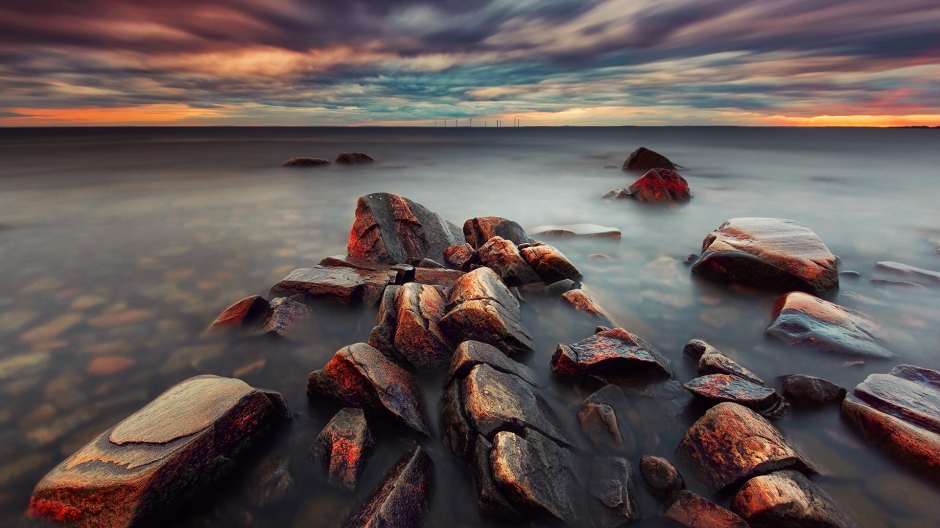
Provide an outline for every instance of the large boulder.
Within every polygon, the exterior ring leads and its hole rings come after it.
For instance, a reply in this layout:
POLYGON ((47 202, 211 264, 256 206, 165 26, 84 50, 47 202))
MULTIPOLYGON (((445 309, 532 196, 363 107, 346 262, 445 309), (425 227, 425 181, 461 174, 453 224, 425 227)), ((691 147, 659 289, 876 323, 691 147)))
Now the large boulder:
POLYGON ((674 202, 688 202, 692 197, 688 182, 675 171, 667 169, 651 169, 634 182, 628 189, 630 197, 643 202, 659 203, 674 202))
POLYGON ((351 491, 355 489, 359 478, 364 470, 376 441, 368 425, 364 411, 357 408, 343 408, 336 414, 318 436, 310 450, 310 455, 323 466, 331 484, 343 486, 351 491))
POLYGON ((823 295, 838 289, 839 282, 836 258, 814 232, 796 221, 769 218, 736 218, 729 220, 704 239, 701 258, 692 266, 692 273, 717 281, 739 283, 756 288, 778 291, 803 291, 817 295, 823 295))
POLYGON ((815 472, 814 466, 795 448, 783 434, 766 419, 753 411, 735 403, 720 403, 706 412, 704 416, 694 423, 676 449, 677 457, 692 470, 710 493, 715 493, 740 484, 753 477, 783 469, 793 469, 810 473, 815 472))
POLYGON ((478 254, 482 265, 494 270, 507 286, 520 286, 543 281, 537 272, 522 256, 515 243, 496 235, 478 249, 478 254))
POLYGON ((409 283, 399 287, 392 286, 388 288, 381 304, 376 327, 371 332, 369 344, 382 352, 391 359, 402 361, 418 370, 439 369, 449 366, 452 354, 451 346, 437 325, 445 313, 446 300, 440 287, 413 283, 409 283))
POLYGON ((900 365, 887 374, 872 374, 847 394, 842 403, 842 411, 859 430, 866 439, 891 455, 935 480, 940 481, 940 372, 910 365, 900 365))
POLYGON ((434 463, 422 447, 416 447, 403 455, 381 483, 359 509, 355 511, 343 525, 343 528, 379 528, 384 527, 407 528, 417 528, 422 524, 428 505, 434 481, 434 463))
POLYGON ((681 490, 677 495, 676 499, 668 506, 664 512, 665 517, 687 528, 750 528, 748 523, 732 512, 704 498, 686 490, 681 490))
POLYGON ((724 374, 710 374, 693 379, 682 386, 689 391, 698 399, 708 404, 712 405, 724 402, 733 402, 768 416, 778 416, 783 413, 786 408, 786 403, 773 389, 734 375, 724 374))
POLYGON ((894 354, 882 346, 878 331, 874 324, 861 314, 802 292, 791 292, 778 299, 773 308, 774 322, 767 328, 766 333, 791 345, 807 346, 828 352, 876 358, 892 358, 894 354))
POLYGON ((651 345, 640 338, 621 328, 614 328, 594 334, 590 337, 571 345, 559 344, 551 360, 551 371, 560 377, 568 379, 578 379, 587 374, 616 378, 645 376, 653 378, 669 378, 672 374, 670 363, 651 345))
POLYGON ((816 405, 822 405, 833 402, 841 402, 847 393, 845 389, 827 380, 807 375, 795 374, 783 376, 781 393, 789 401, 797 405, 809 406, 816 405))
POLYGON ((359 197, 347 249, 350 256, 363 259, 393 264, 406 263, 413 259, 429 258, 439 262, 443 261, 443 252, 449 246, 461 243, 463 238, 459 228, 423 206, 401 196, 388 193, 375 193, 359 197))
POLYGON ((732 511, 747 521, 751 528, 850 528, 852 525, 828 495, 803 475, 793 470, 785 470, 753 478, 746 483, 733 499, 731 506, 732 511))
POLYGON ((172 387, 146 406, 100 435, 49 472, 37 485, 30 500, 29 512, 32 516, 80 527, 125 527, 141 525, 162 517, 217 480, 235 465, 233 457, 289 414, 283 398, 278 394, 252 388, 240 380, 206 375, 188 379, 172 387))
POLYGON ((379 351, 364 343, 357 343, 339 350, 322 369, 311 373, 308 377, 307 394, 309 398, 325 397, 334 399, 349 407, 376 410, 389 414, 414 431, 430 436, 430 432, 425 422, 422 401, 414 377, 406 370, 389 360, 379 351))
POLYGON ((634 483, 634 472, 632 466, 627 459, 616 457, 595 457, 591 467, 591 475, 588 487, 589 494, 595 500, 591 502, 592 513, 597 528, 613 528, 634 523, 641 519, 640 511, 634 483))
POLYGON ((674 170, 677 168, 670 160, 658 153, 644 147, 640 147, 629 155, 622 166, 622 170, 629 171, 645 172, 649 170, 658 168, 674 170))
POLYGON ((564 279, 577 280, 582 276, 578 270, 567 258, 564 254, 554 247, 540 242, 520 245, 519 251, 524 260, 532 267, 545 284, 551 284, 564 279))
POLYGON ((335 164, 344 165, 370 164, 375 162, 373 158, 363 153, 355 152, 343 152, 338 155, 334 162, 335 164))
POLYGON ((473 249, 478 249, 496 235, 512 242, 517 245, 533 241, 518 223, 502 217, 489 216, 472 218, 464 222, 463 231, 465 241, 470 244, 473 249))
POLYGON ((345 305, 360 305, 373 306, 378 302, 387 286, 395 283, 397 274, 395 270, 381 271, 362 270, 350 267, 326 267, 318 265, 311 268, 302 268, 293 271, 270 289, 273 296, 288 297, 297 296, 305 302, 322 301, 345 305))

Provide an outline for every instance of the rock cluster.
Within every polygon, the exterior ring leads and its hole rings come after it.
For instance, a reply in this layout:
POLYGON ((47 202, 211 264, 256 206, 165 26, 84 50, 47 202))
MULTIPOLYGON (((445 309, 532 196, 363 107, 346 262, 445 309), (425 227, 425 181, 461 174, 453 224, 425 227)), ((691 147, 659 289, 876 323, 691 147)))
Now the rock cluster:
POLYGON ((786 410, 787 404, 774 389, 767 387, 760 378, 707 343, 700 340, 692 340, 684 347, 684 353, 691 357, 698 357, 698 377, 683 386, 699 400, 711 405, 726 402, 733 402, 768 416, 778 416, 786 410))

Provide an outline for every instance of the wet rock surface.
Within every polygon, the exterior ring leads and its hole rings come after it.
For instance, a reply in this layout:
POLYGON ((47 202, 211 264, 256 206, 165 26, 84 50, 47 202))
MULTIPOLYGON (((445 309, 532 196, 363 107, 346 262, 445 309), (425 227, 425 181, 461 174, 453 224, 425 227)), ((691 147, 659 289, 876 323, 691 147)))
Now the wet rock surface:
POLYGON ((445 249, 443 256, 446 263, 454 269, 460 270, 466 272, 471 271, 474 265, 479 263, 479 257, 475 249, 468 243, 450 246, 445 249))
POLYGON ((640 473, 646 485, 656 493, 663 496, 667 496, 685 488, 685 482, 678 470, 667 460, 663 458, 654 456, 644 456, 640 459, 639 466, 640 473))
POLYGON ((423 268, 416 268, 414 271, 414 282, 422 284, 441 286, 445 288, 449 288, 465 273, 459 270, 423 268))
POLYGON ((764 381, 752 372, 718 351, 711 346, 710 350, 700 356, 697 368, 699 376, 704 376, 712 374, 725 374, 737 377, 752 383, 760 385, 764 385, 764 381))
POLYGON ((404 361, 408 365, 418 370, 441 369, 449 365, 452 353, 451 346, 438 325, 445 312, 445 297, 440 287, 415 283, 409 283, 399 287, 391 287, 386 290, 386 294, 381 306, 376 327, 371 332, 369 344, 393 360, 404 361))
POLYGON ((727 374, 709 374, 694 379, 683 385, 688 390, 698 399, 709 404, 715 404, 725 402, 732 402, 769 416, 778 416, 786 409, 785 401, 772 389, 736 376, 727 374))
POLYGON ((479 248, 478 252, 481 264, 495 271, 507 286, 519 286, 534 283, 542 282, 541 278, 523 257, 516 245, 511 241, 496 235, 479 248))
POLYGON ((274 456, 264 461, 254 474, 249 494, 254 505, 259 508, 266 508, 277 506, 293 494, 296 488, 295 480, 291 474, 289 460, 280 456, 274 456))
POLYGON ((271 288, 271 295, 285 297, 298 296, 306 302, 322 301, 345 305, 360 305, 373 306, 378 302, 386 286, 395 282, 397 274, 393 271, 374 271, 345 267, 326 267, 318 265, 311 268, 302 268, 293 271, 271 288))
POLYGON ((334 163, 341 165, 346 165, 369 164, 374 163, 374 159, 366 154, 357 152, 343 152, 345 153, 340 153, 334 161, 334 163))
POLYGON ((626 189, 622 188, 616 188, 609 191, 600 197, 603 199, 623 199, 632 198, 631 192, 626 189))
POLYGON ((497 236, 510 241, 516 245, 532 242, 532 240, 518 223, 502 217, 489 216, 487 217, 475 217, 464 222, 463 229, 464 239, 474 249, 478 249, 491 239, 497 236))
POLYGON ((365 469, 376 441, 369 427, 364 411, 357 408, 344 408, 337 413, 320 433, 311 447, 310 456, 321 464, 331 484, 342 486, 349 490, 354 490, 362 473, 365 469))
POLYGON ((207 329, 206 334, 216 334, 226 332, 239 332, 249 335, 267 335, 283 337, 290 337, 295 325, 311 317, 311 310, 306 305, 289 298, 279 297, 268 301, 259 296, 251 296, 240 301, 227 308, 207 329))
POLYGON ((595 457, 591 467, 591 475, 588 487, 589 493, 595 500, 592 504, 592 516, 598 528, 612 528, 636 522, 642 519, 634 483, 634 471, 629 461, 623 458, 611 457, 595 457))
POLYGON ((776 291, 803 291, 817 295, 823 295, 838 289, 839 283, 836 258, 814 232, 798 222, 771 218, 735 218, 729 220, 704 239, 701 258, 692 266, 692 272, 700 276, 723 282, 739 283, 751 287, 776 291))
POLYGON ((237 302, 225 309, 207 329, 207 333, 219 333, 231 330, 239 330, 249 327, 262 319, 269 309, 268 301, 257 295, 253 295, 237 302))
POLYGON ((551 296, 560 296, 566 292, 577 289, 580 287, 579 283, 569 279, 565 279, 550 284, 543 289, 542 292, 551 296))
POLYGON ((656 152, 645 147, 640 147, 631 153, 625 161, 622 167, 623 171, 637 171, 644 172, 653 169, 661 168, 666 169, 676 170, 677 167, 666 157, 656 152))
POLYGON ((492 443, 482 436, 478 435, 475 442, 471 464, 475 479, 479 507, 484 511, 497 516, 512 519, 521 519, 523 516, 500 489, 493 478, 491 458, 493 447, 492 443))
POLYGON ((720 403, 706 412, 688 431, 676 449, 676 454, 680 461, 690 469, 711 494, 740 484, 753 477, 779 470, 790 469, 811 473, 815 471, 813 465, 798 451, 780 431, 764 418, 755 412, 735 403, 720 403))
POLYGON ((793 404, 805 406, 820 405, 836 402, 841 402, 847 393, 845 389, 827 380, 811 376, 799 374, 783 376, 782 393, 785 398, 793 404))
POLYGON ((676 500, 669 505, 664 512, 665 517, 688 528, 749 528, 748 523, 732 512, 687 490, 683 490, 678 493, 676 500))
POLYGON ((475 341, 464 341, 455 349, 449 371, 445 380, 445 387, 455 378, 464 379, 476 365, 485 364, 499 371, 513 375, 533 386, 537 385, 534 372, 528 367, 511 359, 498 349, 490 345, 475 341))
POLYGON ((838 507, 827 494, 798 471, 785 470, 753 478, 746 483, 733 499, 731 506, 732 511, 744 519, 753 528, 848 528, 852 527, 838 507))
POLYGON ((308 378, 307 393, 309 398, 325 397, 334 399, 350 407, 383 411, 389 414, 414 431, 430 437, 430 432, 425 422, 421 400, 414 377, 408 372, 388 359, 379 351, 364 343, 357 343, 339 350, 323 369, 311 373, 308 378))
POLYGON ((636 442, 631 431, 622 429, 623 420, 618 410, 626 408, 626 399, 621 389, 615 385, 608 384, 583 401, 577 414, 578 421, 585 436, 596 446, 615 452, 632 454, 636 449, 636 442))
POLYGON ((767 334, 792 345, 808 346, 828 352, 877 358, 892 358, 894 354, 882 346, 878 331, 874 324, 861 314, 802 292, 791 292, 778 299, 774 306, 773 313, 774 321, 767 329, 767 334))
POLYGON ((842 404, 842 411, 868 441, 894 457, 935 480, 940 481, 940 372, 911 365, 900 365, 887 374, 872 374, 848 393, 842 404))
POLYGON ((359 198, 347 248, 349 255, 356 258, 392 264, 406 263, 413 259, 429 258, 439 262, 443 261, 443 252, 449 246, 462 243, 463 239, 459 228, 423 206, 401 196, 388 193, 374 193, 359 198))
POLYGON ((284 399, 274 399, 239 380, 212 376, 197 376, 175 385, 144 407, 90 442, 49 472, 37 485, 30 500, 29 511, 32 516, 80 527, 121 527, 141 524, 164 516, 196 493, 203 490, 235 466, 233 456, 282 419, 286 409, 278 409, 284 399))
POLYGON ((343 528, 378 528, 383 527, 416 528, 422 524, 428 505, 434 482, 434 463, 423 448, 417 447, 403 455, 389 472, 384 480, 359 509, 343 524, 343 528))
POLYGON ((588 338, 571 345, 559 344, 551 360, 551 368, 553 373, 563 378, 577 379, 589 374, 614 378, 642 376, 652 378, 669 378, 672 374, 670 363, 650 344, 621 328, 615 328, 610 330, 597 333, 588 338))
POLYGON ((538 226, 530 230, 534 236, 547 237, 574 237, 597 238, 617 240, 622 239, 622 233, 618 228, 601 226, 596 224, 580 223, 582 224, 544 225, 538 226))
POLYGON ((522 257, 535 271, 544 283, 549 284, 565 279, 576 280, 583 276, 561 251, 550 245, 539 243, 533 243, 520 250, 522 257))
POLYGON ((320 158, 300 157, 297 157, 286 160, 281 166, 299 168, 305 167, 319 167, 333 164, 328 160, 320 158))
POLYGON ((628 188, 629 196, 639 201, 654 203, 683 202, 689 201, 692 197, 687 181, 680 175, 673 170, 665 169, 651 169, 628 188))

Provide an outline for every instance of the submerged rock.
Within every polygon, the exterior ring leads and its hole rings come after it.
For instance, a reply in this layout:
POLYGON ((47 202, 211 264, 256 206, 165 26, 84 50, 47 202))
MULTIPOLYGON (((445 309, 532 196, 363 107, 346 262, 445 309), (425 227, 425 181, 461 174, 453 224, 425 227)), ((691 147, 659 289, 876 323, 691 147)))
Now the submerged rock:
POLYGON ((770 218, 736 218, 727 221, 703 241, 702 256, 692 267, 692 272, 707 278, 724 282, 738 283, 761 289, 808 292, 819 296, 839 289, 839 282, 836 258, 814 232, 796 221, 770 218))
POLYGON ((929 280, 940 285, 940 272, 918 268, 900 263, 888 261, 876 263, 879 269, 911 277, 929 280))
POLYGON ((331 161, 320 158, 300 157, 296 157, 288 160, 283 163, 282 166, 287 167, 314 167, 330 165, 331 161))
POLYGON ((649 456, 643 456, 640 460, 639 466, 641 475, 646 485, 656 493, 662 496, 667 496, 676 492, 683 490, 685 486, 684 480, 676 468, 667 460, 661 457, 649 456))
POLYGON ((459 228, 423 206, 401 196, 388 193, 376 193, 359 197, 355 217, 347 247, 348 252, 351 257, 392 264, 406 263, 413 259, 429 258, 438 261, 443 261, 443 251, 449 246, 461 243, 463 238, 459 228))
POLYGON ((533 228, 531 230, 535 236, 554 237, 583 237, 590 238, 621 239, 622 235, 621 231, 617 228, 601 226, 594 224, 582 223, 580 224, 550 225, 544 225, 533 228))
POLYGON ((749 528, 749 524, 735 514, 706 499, 686 490, 682 490, 677 494, 677 498, 663 511, 666 518, 678 523, 687 528, 749 528))
POLYGON ((827 380, 806 375, 795 374, 783 376, 782 393, 787 400, 798 405, 821 405, 833 402, 841 402, 847 393, 845 389, 827 380))
POLYGON ((275 456, 265 461, 254 474, 249 492, 252 501, 256 507, 266 508, 278 505, 295 491, 295 481, 290 472, 289 460, 283 457, 275 456))
POLYGON ((207 329, 206 333, 219 333, 236 331, 251 335, 268 335, 284 337, 288 337, 292 334, 291 330, 295 323, 310 317, 311 311, 307 306, 292 299, 280 297, 269 302, 259 296, 252 296, 241 300, 226 309, 207 329))
POLYGON ((585 435, 594 445, 612 451, 632 454, 636 449, 636 441, 629 429, 624 435, 618 410, 624 408, 626 404, 626 399, 621 389, 615 385, 608 384, 583 401, 577 415, 582 430, 585 435))
POLYGON ((640 147, 631 153, 625 161, 622 167, 623 171, 637 171, 644 172, 653 169, 661 168, 666 169, 676 170, 677 167, 668 159, 660 154, 644 147, 640 147))
POLYGON ((551 284, 564 279, 576 280, 582 276, 576 267, 558 250, 552 246, 540 243, 534 243, 520 250, 522 257, 546 284, 551 284))
POLYGON ((592 463, 591 476, 588 489, 590 494, 595 500, 592 504, 592 515, 598 528, 614 528, 639 521, 641 517, 633 479, 634 473, 630 462, 623 458, 608 457, 596 457, 592 463))
POLYGON ((311 373, 308 378, 307 394, 309 398, 322 397, 332 398, 350 407, 385 411, 416 432, 431 436, 423 415, 421 400, 414 377, 401 367, 390 361, 379 351, 364 343, 357 343, 339 350, 323 369, 311 373))
POLYGON ((706 412, 688 431, 676 449, 677 456, 693 471, 711 494, 740 484, 751 478, 777 470, 792 469, 812 473, 816 470, 807 459, 791 445, 781 432, 766 419, 755 412, 735 403, 720 403, 706 412))
POLYGON ((783 296, 776 301, 773 312, 774 321, 766 330, 767 334, 792 345, 808 346, 829 352, 877 358, 891 358, 895 355, 883 347, 875 325, 859 313, 802 292, 792 292, 783 296))
POLYGON ((334 163, 341 165, 346 165, 367 164, 374 163, 374 159, 371 157, 363 153, 353 152, 343 152, 345 153, 340 153, 334 161, 334 163))
POLYGON ((336 414, 318 436, 310 450, 310 455, 322 465, 326 472, 330 483, 342 486, 351 491, 355 489, 359 478, 364 470, 375 444, 375 439, 369 427, 363 410, 356 408, 344 408, 336 414))
POLYGON ((235 465, 232 457, 288 414, 281 395, 252 388, 240 380, 206 375, 191 378, 172 387, 146 406, 99 436, 48 473, 37 485, 30 500, 29 511, 31 516, 79 527, 127 527, 147 523, 164 516, 192 496, 208 487, 235 465))
POLYGON ((550 284, 543 289, 542 292, 547 295, 556 296, 560 296, 569 291, 574 290, 579 288, 579 283, 569 279, 565 279, 550 284))
POLYGON ((656 349, 638 337, 621 328, 614 329, 597 333, 588 338, 571 345, 559 344, 551 360, 551 368, 553 373, 564 378, 576 379, 588 374, 618 377, 629 377, 646 376, 654 378, 669 378, 672 374, 670 363, 656 349))
POLYGON ((782 413, 786 407, 784 400, 772 389, 737 376, 726 374, 709 374, 692 380, 683 386, 698 399, 709 404, 716 404, 724 402, 732 402, 769 416, 776 416, 782 413))
POLYGON ((292 329, 296 323, 310 318, 312 313, 309 307, 292 299, 280 297, 271 300, 267 314, 257 327, 250 329, 250 333, 261 335, 268 335, 284 337, 288 337, 293 334, 292 329))
POLYGON ((853 525, 847 521, 843 514, 829 496, 798 471, 785 470, 753 478, 747 482, 735 496, 731 505, 732 511, 747 521, 751 528, 849 528, 853 525))
POLYGON ((672 202, 688 202, 692 197, 687 181, 675 171, 667 169, 651 169, 633 183, 628 189, 630 196, 638 201, 655 203, 672 202))
POLYGON ((542 282, 541 278, 523 257, 514 243, 496 235, 478 249, 478 253, 482 265, 494 270, 507 286, 519 286, 532 283, 542 282))
POLYGON ((479 257, 475 249, 468 243, 457 245, 453 245, 446 248, 443 255, 445 262, 453 268, 459 270, 466 272, 471 271, 473 266, 479 263, 479 257))
POLYGON ((616 188, 609 191, 600 197, 603 199, 623 199, 632 198, 631 192, 626 189, 620 188, 616 188))
POLYGON ((325 267, 318 265, 311 268, 302 268, 293 271, 271 289, 271 295, 286 297, 300 296, 305 302, 322 301, 346 305, 360 305, 373 306, 379 301, 386 286, 395 282, 397 273, 392 270, 384 271, 372 271, 346 267, 325 267))
POLYGON ((527 243, 532 241, 521 226, 514 221, 500 217, 491 216, 470 218, 463 224, 463 232, 465 240, 474 249, 478 249, 493 238, 497 236, 510 241, 516 245, 527 243))
POLYGON ((377 528, 384 527, 407 528, 417 528, 422 524, 432 490, 434 467, 433 462, 422 447, 416 447, 402 456, 386 476, 384 480, 359 509, 343 524, 343 528, 377 528))
POLYGON ((454 378, 464 379, 476 365, 485 364, 499 371, 514 375, 533 386, 537 385, 534 372, 528 367, 507 357, 502 351, 490 345, 476 341, 465 341, 456 348, 444 385, 449 385, 454 378))
POLYGON ((940 482, 940 372, 910 365, 900 365, 887 374, 872 374, 847 394, 842 403, 842 411, 871 443, 913 468, 940 482))
POLYGON ((261 320, 268 311, 269 307, 269 302, 257 294, 243 299, 226 308, 206 330, 207 333, 219 333, 231 330, 241 330, 254 324, 261 320))

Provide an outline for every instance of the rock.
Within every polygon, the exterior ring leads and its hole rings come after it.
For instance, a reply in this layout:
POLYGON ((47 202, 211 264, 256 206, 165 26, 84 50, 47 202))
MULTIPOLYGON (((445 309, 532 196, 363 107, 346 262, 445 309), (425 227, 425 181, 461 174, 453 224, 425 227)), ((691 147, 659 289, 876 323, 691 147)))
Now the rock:
POLYGON ((311 316, 311 310, 303 304, 292 299, 281 297, 276 298, 269 302, 259 296, 251 296, 236 303, 225 310, 207 329, 206 333, 217 333, 239 331, 249 335, 268 335, 289 338, 292 334, 291 330, 297 322, 307 319, 311 316))
POLYGON ((417 260, 411 263, 415 268, 428 269, 447 269, 446 267, 436 261, 431 259, 425 258, 423 259, 417 260))
POLYGON ((280 297, 270 300, 268 312, 256 327, 249 329, 249 333, 256 335, 264 335, 284 337, 289 337, 293 334, 292 329, 297 322, 310 318, 312 313, 309 307, 292 299, 280 297))
POLYGON ((606 254, 600 253, 592 253, 587 256, 588 259, 600 261, 612 261, 616 259, 606 254))
POLYGON ((592 463, 591 478, 589 484, 589 493, 597 501, 592 503, 595 525, 599 528, 614 528, 639 521, 641 517, 633 479, 633 470, 630 462, 623 458, 596 457, 592 463))
POLYGON ((480 341, 494 346, 511 356, 533 352, 533 343, 532 338, 522 324, 519 304, 493 270, 483 267, 461 276, 455 283, 448 298, 447 308, 448 312, 440 321, 439 326, 453 344, 469 340, 480 341))
POLYGON ((698 363, 698 375, 703 376, 711 374, 726 374, 738 377, 753 383, 760 385, 764 385, 764 381, 746 368, 729 358, 713 347, 703 341, 697 340, 693 340, 686 344, 685 348, 690 350, 690 354, 695 354, 691 350, 695 350, 702 345, 704 345, 704 353, 699 356, 698 363))
POLYGON ((798 222, 769 218, 736 218, 727 221, 716 231, 708 235, 703 242, 702 257, 692 266, 692 272, 707 278, 724 282, 738 283, 756 288, 780 291, 803 291, 817 295, 823 295, 838 289, 839 283, 836 259, 815 233, 798 222))
POLYGON ((537 385, 534 372, 528 367, 509 358, 500 350, 490 345, 476 341, 464 341, 455 349, 450 367, 444 383, 445 387, 449 385, 453 379, 464 379, 476 365, 485 364, 499 371, 514 375, 533 386, 537 385))
POLYGON ((329 165, 332 163, 328 160, 319 158, 301 157, 296 157, 288 160, 283 163, 282 166, 287 167, 293 167, 297 168, 302 167, 315 167, 329 165))
POLYGON ((626 436, 621 426, 621 419, 617 411, 626 407, 626 399, 621 389, 615 385, 607 384, 582 402, 577 417, 583 433, 596 446, 615 452, 632 454, 636 449, 636 441, 630 431, 626 431, 626 436))
POLYGON ((649 456, 643 456, 640 460, 639 466, 641 475, 646 485, 659 495, 666 496, 685 489, 685 484, 681 475, 675 467, 667 460, 661 457, 649 456))
POLYGON ((338 155, 334 162, 334 163, 342 165, 370 164, 374 162, 373 158, 365 154, 356 152, 345 152, 338 155))
POLYGON ((459 270, 466 272, 471 271, 472 267, 479 262, 479 257, 475 249, 468 243, 457 245, 453 245, 446 248, 444 252, 444 261, 453 268, 459 270))
POLYGON ((688 528, 749 528, 748 523, 733 513, 704 498, 686 490, 678 492, 676 500, 669 505, 664 512, 665 517, 688 528))
POLYGON ((234 466, 233 456, 251 444, 273 425, 279 422, 285 411, 277 408, 284 400, 274 401, 265 393, 238 380, 213 376, 197 376, 175 385, 146 406, 99 436, 53 469, 38 483, 30 499, 29 512, 31 516, 79 527, 126 527, 150 522, 169 513, 190 497, 206 488, 234 466))
POLYGON ((859 313, 802 292, 791 292, 776 300, 773 311, 774 322, 767 328, 766 333, 789 344, 813 347, 828 352, 878 358, 891 358, 895 355, 883 347, 875 325, 859 313))
POLYGON ((449 289, 460 277, 464 275, 464 271, 445 269, 415 268, 414 282, 422 284, 441 286, 449 289))
POLYGON ((0 381, 30 377, 41 373, 47 369, 50 363, 51 354, 48 352, 35 352, 31 353, 20 354, 0 359, 0 381))
POLYGON ((477 217, 467 220, 462 227, 465 240, 474 249, 478 249, 496 236, 506 239, 516 245, 527 243, 532 241, 521 226, 514 221, 500 217, 491 216, 487 217, 477 217))
POLYGON ((877 268, 883 270, 911 277, 929 280, 935 283, 940 283, 940 272, 923 269, 895 262, 887 261, 877 262, 877 268))
POLYGON ((481 509, 491 514, 510 519, 521 519, 522 516, 496 484, 493 478, 491 463, 492 444, 484 436, 477 435, 476 442, 474 446, 473 457, 471 462, 478 495, 478 504, 481 509))
POLYGON ((621 231, 617 228, 609 227, 586 223, 578 224, 552 225, 543 225, 530 229, 535 236, 544 237, 583 237, 590 238, 621 239, 622 235, 621 231))
POLYGON ((443 261, 443 250, 449 246, 461 243, 462 237, 459 228, 423 206, 401 196, 388 193, 375 193, 359 197, 347 249, 351 257, 392 264, 406 263, 410 260, 428 258, 437 261, 443 261))
POLYGON ((839 276, 848 279, 857 280, 861 278, 861 274, 855 271, 847 270, 839 272, 839 276))
POLYGON ((715 404, 725 402, 732 402, 769 416, 778 416, 786 409, 785 401, 772 389, 737 376, 726 374, 709 374, 692 380, 683 386, 693 394, 696 398, 709 404, 715 404))
POLYGON ((579 378, 587 374, 620 376, 647 376, 655 378, 669 378, 672 374, 670 364, 656 349, 638 337, 621 328, 614 328, 594 335, 571 345, 559 344, 551 360, 551 371, 557 375, 568 379, 579 378))
POLYGON ((785 470, 753 478, 746 483, 733 499, 731 506, 732 511, 747 521, 751 528, 849 528, 853 525, 848 522, 840 510, 828 495, 800 473, 792 470, 785 470))
POLYGON ((395 297, 402 286, 392 285, 385 289, 378 311, 376 325, 371 331, 367 344, 380 351, 388 358, 403 366, 409 365, 408 361, 397 349, 395 345, 395 336, 397 328, 398 308, 395 297))
POLYGON ((842 411, 869 442, 910 466, 935 480, 940 482, 940 372, 910 365, 899 365, 888 374, 872 374, 847 394, 842 403, 842 411))
POLYGON ((691 265, 695 263, 699 260, 699 256, 695 254, 690 254, 683 259, 683 263, 687 265, 691 265))
POLYGON ((350 491, 354 490, 371 454, 375 441, 367 422, 364 411, 357 408, 344 408, 337 413, 320 433, 310 449, 310 456, 320 463, 326 471, 330 484, 343 486, 350 491))
MULTIPOLYGON (((393 319, 395 328, 391 341, 394 351, 391 357, 404 359, 409 365, 418 370, 439 369, 447 367, 451 361, 452 351, 451 346, 438 326, 440 320, 444 315, 446 302, 440 287, 413 283, 408 283, 396 289, 392 306, 397 314, 391 319, 383 308, 379 325, 372 331, 378 348, 387 346, 386 341, 378 336, 387 336, 389 320, 393 319)), ((370 342, 374 339, 370 335, 370 342)))
POLYGON ((542 280, 533 268, 526 261, 522 256, 514 243, 496 235, 478 249, 481 265, 492 268, 507 286, 519 286, 532 283, 542 282, 542 280))
POLYGON ((571 290, 578 289, 580 284, 570 279, 564 279, 550 284, 543 289, 543 293, 553 296, 559 296, 571 290))
POLYGON ((335 399, 347 406, 355 408, 385 410, 414 431, 431 436, 423 415, 422 401, 413 376, 401 367, 390 361, 379 351, 364 343, 357 343, 339 350, 323 369, 311 373, 308 378, 307 394, 309 398, 321 396, 335 399))
POLYGON ((373 306, 379 301, 386 286, 396 281, 396 271, 369 271, 346 267, 325 267, 317 265, 312 268, 302 268, 293 271, 271 288, 271 295, 285 297, 300 296, 305 302, 322 301, 346 305, 360 305, 373 306))
POLYGON ((677 168, 670 160, 654 151, 644 147, 640 147, 629 155, 622 166, 622 170, 644 172, 653 169, 661 168, 665 169, 676 170, 677 168))
POLYGON ((534 244, 519 251, 521 256, 546 284, 551 284, 564 279, 579 279, 582 275, 563 253, 552 246, 539 243, 538 246, 534 244))
POLYGON ((606 169, 615 169, 620 168, 616 165, 612 164, 608 164, 603 167, 606 169))
POLYGON ((602 195, 601 199, 624 199, 632 197, 631 193, 626 189, 620 188, 615 188, 602 195))
POLYGON ((253 476, 249 494, 254 505, 259 508, 265 508, 278 505, 295 491, 295 481, 290 472, 288 459, 278 456, 265 460, 253 476))
POLYGON ((688 357, 698 362, 705 353, 722 354, 719 350, 713 347, 703 340, 696 339, 692 339, 683 347, 683 354, 688 357))
POLYGON ((358 510, 343 524, 343 528, 417 528, 421 525, 426 512, 433 484, 434 464, 422 447, 417 447, 403 455, 378 487, 358 510))
POLYGON ((846 394, 846 389, 826 380, 806 375, 795 374, 783 376, 782 394, 789 401, 798 405, 821 405, 833 402, 841 402, 846 394))
POLYGON ((608 318, 604 310, 588 292, 582 289, 572 289, 563 293, 561 297, 573 307, 577 311, 592 317, 603 318, 608 318))
POLYGON ((127 357, 119 356, 104 356, 93 359, 86 368, 86 372, 96 375, 105 376, 115 374, 136 365, 136 361, 127 357))
POLYGON ((494 481, 512 502, 572 526, 581 526, 577 497, 579 484, 573 458, 568 450, 561 448, 544 436, 530 429, 523 437, 509 431, 502 431, 495 435, 491 460, 494 481))
POLYGON ((910 282, 906 281, 900 281, 881 279, 870 279, 871 284, 880 285, 919 290, 927 290, 923 285, 910 282))
POLYGON ((269 309, 269 302, 257 294, 239 301, 225 309, 207 329, 207 333, 223 332, 235 329, 243 329, 253 325, 264 318, 269 309))
POLYGON ((667 169, 651 169, 633 183, 628 189, 631 197, 639 201, 655 203, 670 202, 688 202, 692 197, 687 181, 675 171, 667 169))
POLYGON ((734 487, 756 476, 783 469, 792 469, 812 473, 815 469, 769 421, 753 411, 735 403, 720 403, 706 412, 688 431, 676 449, 677 457, 691 469, 709 493, 713 494, 730 487, 734 487))

